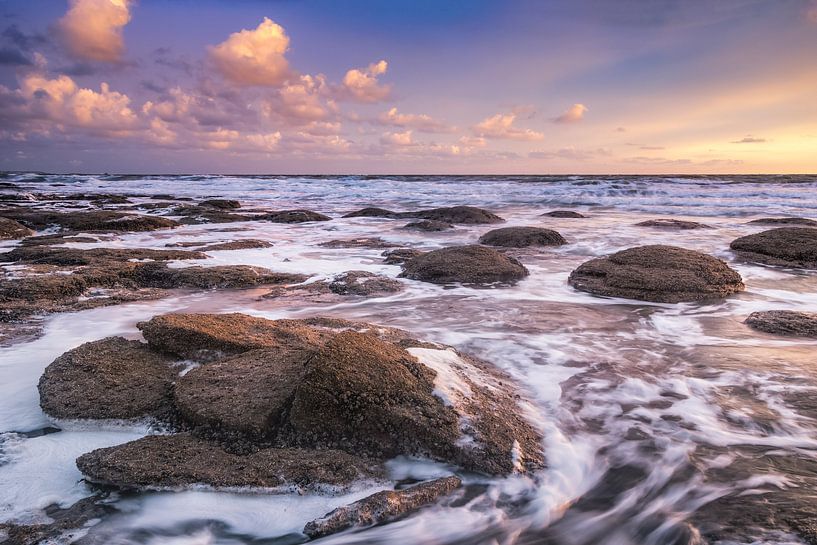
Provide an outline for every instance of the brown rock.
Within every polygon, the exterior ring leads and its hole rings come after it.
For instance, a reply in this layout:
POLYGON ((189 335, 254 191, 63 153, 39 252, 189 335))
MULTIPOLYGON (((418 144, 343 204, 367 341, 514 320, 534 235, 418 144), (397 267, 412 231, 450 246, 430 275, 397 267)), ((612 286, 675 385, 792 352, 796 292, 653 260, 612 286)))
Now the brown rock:
POLYGON ((740 257, 749 261, 770 265, 804 269, 817 269, 817 230, 803 227, 789 227, 772 229, 759 233, 738 238, 730 244, 730 248, 740 257))
POLYGON ((0 217, 0 240, 12 240, 21 239, 33 235, 34 231, 26 227, 17 221, 4 217, 0 217))
POLYGON ((46 246, 22 246, 0 255, 0 262, 14 262, 24 264, 46 264, 64 266, 108 265, 112 262, 117 263, 125 263, 135 261, 161 261, 195 259, 203 259, 207 257, 205 253, 182 250, 163 250, 136 248, 102 248, 80 249, 46 246))
POLYGON ((47 367, 39 382, 40 404, 45 414, 62 419, 129 419, 150 416, 162 416, 169 410, 171 385, 177 374, 171 366, 172 360, 153 352, 145 344, 116 337, 110 337, 97 341, 89 342, 63 354, 47 367))
POLYGON ((635 224, 636 226, 647 227, 652 227, 676 230, 707 229, 711 228, 711 226, 696 222, 671 219, 655 219, 640 222, 635 224))
POLYGON ((123 276, 142 287, 167 289, 182 288, 215 289, 234 289, 268 285, 302 282, 308 278, 302 275, 282 273, 276 273, 264 268, 244 265, 235 265, 204 267, 198 266, 179 268, 170 268, 162 263, 147 263, 134 268, 123 276))
POLYGON ((404 289, 404 284, 395 279, 365 271, 349 271, 336 276, 329 282, 328 287, 331 292, 340 295, 370 296, 396 293, 404 289))
POLYGON ((817 313, 782 310, 775 311, 764 311, 751 313, 747 318, 745 323, 752 328, 761 331, 772 334, 787 336, 817 337, 817 313))
POLYGON ((379 238, 361 237, 363 238, 347 239, 338 239, 320 243, 319 246, 326 248, 336 249, 359 248, 371 248, 376 249, 394 247, 396 244, 388 242, 379 238))
POLYGON ((273 247, 272 243, 264 240, 248 239, 239 240, 212 244, 202 246, 197 250, 203 252, 232 250, 253 249, 273 247))
POLYGON ((361 528, 390 521, 436 502, 441 498, 450 494, 461 486, 461 481, 456 475, 418 484, 408 488, 379 492, 356 502, 336 509, 320 518, 306 524, 303 531, 309 538, 316 539, 351 528, 361 528))
POLYGON ((377 465, 343 452, 328 450, 279 449, 269 448, 242 455, 229 453, 217 445, 185 434, 147 436, 141 439, 113 447, 98 449, 77 458, 77 467, 89 480, 118 487, 162 489, 199 484, 218 488, 235 487, 286 488, 322 491, 328 485, 343 488, 358 480, 382 477, 382 469, 377 465))
POLYGON ((506 227, 489 231, 479 238, 479 243, 491 246, 519 248, 534 246, 558 246, 568 243, 557 231, 536 227, 506 227))
POLYGON ((423 254, 426 252, 411 248, 399 248, 397 249, 384 251, 381 255, 387 258, 383 261, 387 264, 400 264, 408 260, 423 254))
POLYGON ((5 532, 5 540, 1 541, 4 545, 41 545, 47 543, 64 543, 66 538, 71 539, 70 535, 65 535, 69 531, 86 527, 91 520, 98 519, 111 513, 115 510, 110 504, 99 502, 100 497, 89 497, 81 500, 67 508, 62 508, 57 503, 48 506, 43 510, 51 522, 39 524, 28 525, 12 523, 0 523, 0 540, 5 532))
POLYGON ((798 217, 783 217, 781 218, 761 218, 749 221, 748 224, 773 225, 791 225, 813 227, 817 227, 817 221, 810 219, 798 217))
POLYGON ((13 219, 33 229, 41 230, 53 225, 72 231, 94 231, 115 232, 148 231, 177 227, 178 223, 170 219, 154 216, 137 215, 116 211, 88 211, 62 212, 38 210, 23 208, 13 208, 0 211, 0 215, 13 219))
POLYGON ((368 207, 363 209, 345 214, 343 218, 360 217, 372 217, 395 218, 400 217, 400 214, 389 210, 375 207, 368 207))
POLYGON ((703 253, 671 246, 653 245, 627 249, 603 258, 597 258, 584 263, 571 273, 568 281, 574 288, 598 295, 668 303, 705 300, 720 298, 742 291, 744 287, 740 275, 721 260, 703 253))
POLYGON ((541 216, 545 217, 562 218, 586 218, 583 214, 574 211, 564 210, 557 210, 543 213, 541 216))
POLYGON ((241 207, 240 202, 236 200, 222 199, 209 199, 201 202, 199 206, 208 206, 221 209, 237 209, 241 207))
POLYGON ((450 223, 433 220, 421 220, 409 223, 403 227, 406 229, 430 232, 436 232, 448 230, 455 227, 450 223))
POLYGON ((409 218, 418 218, 443 222, 453 224, 491 224, 504 222, 505 220, 498 216, 486 210, 480 208, 468 206, 455 206, 453 207, 444 207, 403 213, 399 216, 409 218))
POLYGON ((404 262, 401 277, 435 283, 466 283, 473 284, 508 283, 520 280, 528 275, 527 269, 517 260, 492 249, 481 246, 462 246, 445 248, 428 252, 404 262))
POLYGON ((300 223, 305 222, 328 221, 332 219, 330 217, 310 210, 285 210, 268 213, 255 217, 252 219, 268 221, 275 223, 300 223))

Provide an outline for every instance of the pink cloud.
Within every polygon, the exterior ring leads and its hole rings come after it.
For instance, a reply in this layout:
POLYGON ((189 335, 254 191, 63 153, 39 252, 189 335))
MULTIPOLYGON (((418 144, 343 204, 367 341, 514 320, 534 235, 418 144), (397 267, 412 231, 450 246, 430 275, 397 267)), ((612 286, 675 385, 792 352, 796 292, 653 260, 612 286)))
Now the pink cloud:
POLYGON ((79 58, 96 61, 113 62, 121 61, 125 49, 122 31, 131 18, 130 8, 132 4, 132 0, 70 0, 69 11, 58 21, 57 28, 70 53, 79 58))
POLYGON ((569 109, 564 112, 559 116, 553 119, 554 122, 562 124, 569 123, 575 123, 581 121, 588 109, 584 104, 578 103, 572 105, 569 109))
POLYGON ((485 119, 471 128, 475 136, 484 138, 529 141, 541 140, 545 137, 543 133, 534 131, 530 129, 521 129, 513 126, 517 116, 516 112, 507 114, 497 114, 485 119))
POLYGON ((348 70, 343 78, 340 96, 342 98, 368 103, 383 101, 389 97, 391 92, 391 85, 381 85, 377 78, 387 72, 388 64, 386 60, 382 60, 371 64, 365 68, 348 70))
POLYGON ((453 132, 457 129, 436 120, 425 114, 407 114, 399 113, 397 108, 395 107, 381 114, 378 118, 378 123, 397 127, 414 129, 420 132, 433 133, 448 133, 453 132))
POLYGON ((267 86, 276 87, 281 85, 293 75, 285 55, 289 48, 289 39, 283 27, 266 17, 255 29, 250 30, 246 29, 233 33, 224 42, 209 48, 209 56, 216 69, 229 81, 240 86, 267 86))

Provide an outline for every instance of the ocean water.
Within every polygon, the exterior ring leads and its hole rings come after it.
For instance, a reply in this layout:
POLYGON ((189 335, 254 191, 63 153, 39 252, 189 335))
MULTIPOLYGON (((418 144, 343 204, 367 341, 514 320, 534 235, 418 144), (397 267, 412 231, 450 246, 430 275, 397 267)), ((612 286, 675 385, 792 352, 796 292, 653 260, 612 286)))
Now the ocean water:
MULTIPOLYGON (((460 177, 318 176, 103 176, 14 173, 0 179, 19 186, 1 193, 117 193, 139 203, 160 192, 196 199, 219 197, 239 199, 246 208, 277 210, 303 207, 333 216, 332 222, 288 225, 256 222, 187 226, 165 231, 123 234, 71 247, 162 247, 177 242, 262 238, 273 243, 271 248, 208 252, 208 259, 173 266, 251 264, 282 272, 309 273, 316 280, 349 270, 366 270, 396 278, 401 268, 383 264, 380 249, 326 249, 319 244, 334 239, 373 237, 423 250, 474 242, 494 225, 461 226, 439 234, 405 231, 405 220, 339 217, 367 205, 399 210, 466 204, 487 208, 508 220, 506 225, 536 225, 558 230, 569 242, 558 248, 511 251, 530 269, 530 277, 509 288, 443 287, 404 279, 405 291, 386 297, 327 303, 262 299, 265 290, 179 292, 172 297, 49 317, 39 339, 0 348, 0 521, 47 522, 44 508, 55 503, 65 506, 93 493, 72 463, 78 454, 152 433, 143 423, 53 423, 39 410, 36 383, 44 368, 65 350, 112 334, 140 339, 135 323, 165 311, 240 312, 271 318, 324 315, 363 320, 409 330, 419 338, 448 344, 498 366, 520 381, 525 413, 543 433, 548 467, 536 475, 494 479, 464 474, 468 494, 393 523, 325 538, 321 543, 624 545, 705 543, 696 528, 713 516, 713 501, 730 494, 745 496, 747 514, 760 499, 811 485, 813 476, 767 460, 800 460, 817 464, 817 412, 809 401, 817 394, 817 343, 813 340, 776 337, 752 331, 742 323, 749 312, 776 309, 817 311, 817 273, 751 265, 737 260, 728 248, 732 239, 769 228, 746 223, 761 216, 817 216, 817 176, 656 177, 652 176, 460 177), (669 244, 702 251, 724 259, 743 276, 747 291, 716 303, 671 305, 598 297, 573 290, 565 281, 572 270, 588 259, 642 244, 669 244), (633 225, 654 218, 686 219, 709 224, 713 229, 670 231, 633 225), (567 208, 586 214, 585 220, 541 217, 543 212, 567 208), (32 432, 55 424, 64 431, 40 436, 32 432)), ((362 489, 345 496, 286 496, 202 490, 131 493, 111 498, 117 512, 62 540, 119 544, 280 544, 306 541, 300 530, 308 520, 378 489, 362 489)), ((744 536, 723 543, 803 543, 756 516, 744 536)), ((441 476, 452 470, 427 461, 400 459, 389 464, 393 478, 441 476)), ((52 206, 62 209, 77 202, 63 201, 52 206)))

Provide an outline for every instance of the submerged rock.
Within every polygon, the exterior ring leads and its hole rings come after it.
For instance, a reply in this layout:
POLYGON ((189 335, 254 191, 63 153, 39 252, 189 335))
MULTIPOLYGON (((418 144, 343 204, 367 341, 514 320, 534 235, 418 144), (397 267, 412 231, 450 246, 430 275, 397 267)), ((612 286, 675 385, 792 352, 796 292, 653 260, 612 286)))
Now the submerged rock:
POLYGON ((582 214, 574 211, 566 210, 554 210, 540 215, 544 217, 563 218, 587 218, 582 214))
POLYGON ((802 227, 790 227, 786 228, 777 228, 738 238, 730 244, 730 248, 740 257, 749 261, 770 265, 806 269, 817 269, 817 229, 802 227))
POLYGON ((276 273, 264 268, 245 265, 212 266, 208 267, 200 266, 177 268, 172 268, 160 263, 148 263, 134 268, 125 276, 141 287, 169 289, 181 288, 216 289, 233 289, 278 284, 285 284, 303 282, 307 277, 303 275, 284 273, 276 273))
POLYGON ((598 295, 667 303, 705 300, 725 297, 743 290, 744 286, 740 275, 721 260, 703 253, 671 246, 653 245, 627 249, 605 257, 593 259, 581 265, 571 273, 568 282, 576 289, 598 295))
POLYGON ((241 207, 240 202, 236 200, 224 199, 209 199, 201 202, 199 206, 208 206, 221 209, 237 209, 241 207))
POLYGON ((708 229, 712 228, 711 226, 697 222, 672 219, 665 219, 658 219, 643 221, 635 224, 636 226, 647 227, 653 227, 676 230, 708 229))
POLYGON ((320 518, 306 524, 303 531, 309 538, 316 539, 351 528, 361 528, 390 521, 436 502, 441 498, 450 494, 461 486, 463 482, 457 477, 452 476, 418 484, 404 489, 379 492, 356 502, 336 509, 320 518))
POLYGON ((817 221, 811 219, 798 217, 783 217, 781 218, 761 218, 749 221, 748 224, 773 225, 793 225, 802 226, 817 227, 817 221))
POLYGON ((33 235, 34 231, 14 220, 0 216, 0 240, 12 240, 21 239, 33 235))
POLYGON ((387 259, 383 260, 387 264, 400 264, 410 259, 424 254, 425 252, 417 249, 409 248, 400 248, 392 250, 388 250, 380 254, 387 259))
POLYGON ((58 419, 130 419, 151 416, 162 416, 169 410, 171 385, 177 373, 171 367, 172 360, 150 350, 146 344, 117 337, 110 337, 105 339, 86 343, 63 354, 47 367, 39 382, 40 404, 45 413, 58 419))
POLYGON ((185 250, 164 250, 137 248, 133 249, 125 248, 100 248, 82 249, 48 246, 21 246, 0 255, 0 262, 13 262, 23 264, 45 264, 67 266, 109 265, 113 263, 123 263, 139 261, 163 261, 193 259, 203 259, 207 257, 204 253, 185 250))
POLYGON ((508 283, 520 280, 528 275, 527 269, 517 260, 490 248, 474 245, 445 248, 428 252, 408 260, 404 262, 401 277, 435 283, 468 283, 473 284, 508 283))
POLYGON ((395 218, 400 217, 400 214, 386 209, 375 207, 368 207, 352 212, 348 213, 343 216, 344 218, 361 217, 372 217, 395 218))
POLYGON ((154 216, 138 215, 115 211, 88 211, 62 212, 21 208, 0 210, 0 215, 13 219, 33 229, 40 230, 56 225, 64 229, 76 231, 133 232, 173 228, 180 224, 170 219, 154 216))
POLYGON ((409 223, 403 227, 406 229, 430 232, 438 232, 448 230, 455 227, 450 223, 433 220, 421 220, 409 223))
POLYGON ((754 329, 768 333, 787 336, 817 337, 817 313, 792 311, 786 310, 779 310, 775 311, 763 311, 751 313, 745 321, 748 326, 754 329))
POLYGON ((404 289, 404 284, 395 279, 365 271, 348 271, 334 277, 328 284, 328 289, 333 293, 341 295, 371 296, 385 294, 396 293, 404 289))
POLYGON ((129 488, 163 489, 200 484, 218 488, 245 487, 300 489, 322 491, 327 486, 345 488, 356 480, 382 478, 382 470, 379 465, 344 452, 329 450, 309 450, 290 448, 266 448, 244 455, 233 454, 224 450, 216 444, 185 434, 149 436, 122 445, 94 450, 77 458, 77 466, 86 477, 95 482, 129 488))
POLYGON ((377 249, 393 247, 396 245, 379 238, 361 237, 362 238, 348 239, 337 239, 321 243, 318 245, 325 248, 336 249, 367 248, 377 249))
POLYGON ((557 231, 538 227, 506 227, 489 231, 479 238, 479 243, 491 246, 519 248, 534 246, 558 246, 568 243, 557 231))
POLYGON ((73 530, 80 530, 88 525, 93 520, 98 519, 115 511, 114 507, 107 503, 101 502, 99 496, 85 498, 66 508, 60 507, 57 503, 47 506, 43 511, 50 521, 45 523, 35 524, 0 523, 0 543, 7 545, 38 545, 54 543, 64 543, 75 538, 69 532, 73 530))
POLYGON ((453 207, 445 207, 401 213, 401 217, 412 218, 412 217, 454 224, 487 224, 500 223, 506 220, 486 210, 480 208, 468 206, 455 206, 453 207))
POLYGON ((251 239, 240 240, 211 244, 197 248, 198 251, 206 252, 213 251, 238 250, 249 249, 268 248, 274 246, 271 242, 263 240, 251 239))
POLYGON ((275 223, 297 223, 306 222, 327 221, 331 220, 331 217, 309 210, 286 210, 267 213, 262 215, 251 218, 257 220, 269 221, 275 223))

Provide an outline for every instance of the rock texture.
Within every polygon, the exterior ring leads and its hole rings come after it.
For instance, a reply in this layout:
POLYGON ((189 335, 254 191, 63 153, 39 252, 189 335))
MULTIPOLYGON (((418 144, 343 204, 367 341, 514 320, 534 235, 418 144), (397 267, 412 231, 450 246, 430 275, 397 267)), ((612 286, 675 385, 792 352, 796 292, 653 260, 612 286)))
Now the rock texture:
POLYGON ((260 216, 256 216, 252 219, 274 222, 272 223, 301 223, 306 222, 329 221, 330 217, 320 213, 308 210, 283 210, 264 214, 260 216))
POLYGON ((362 238, 346 239, 337 239, 321 243, 318 245, 325 248, 336 249, 367 248, 378 249, 394 247, 396 245, 376 237, 360 237, 362 238))
POLYGON ((800 226, 817 227, 817 221, 811 219, 798 217, 782 217, 780 218, 761 218, 749 221, 748 224, 771 225, 787 225, 800 226))
POLYGON ((398 249, 384 251, 381 255, 385 257, 384 262, 387 264, 400 264, 408 260, 423 254, 426 253, 420 250, 411 248, 396 248, 398 249))
POLYGON ((444 207, 405 213, 401 214, 402 217, 412 217, 454 224, 491 224, 504 222, 504 219, 486 210, 480 208, 468 206, 455 206, 453 207, 444 207))
POLYGON ((32 229, 40 230, 53 226, 57 226, 63 229, 75 231, 127 232, 142 231, 148 231, 177 227, 179 223, 170 219, 154 216, 138 215, 115 211, 88 211, 62 212, 24 208, 8 208, 0 210, 0 215, 14 220, 32 229))
POLYGON ((240 202, 236 200, 224 199, 209 199, 201 202, 200 205, 203 206, 208 206, 221 209, 237 209, 241 207, 240 202))
POLYGON ((0 240, 12 240, 21 239, 33 235, 34 231, 14 220, 0 216, 0 240))
POLYGON ((438 232, 448 230, 454 228, 453 224, 445 222, 433 220, 419 220, 421 221, 411 222, 404 226, 405 229, 429 232, 438 232))
POLYGON ((328 450, 276 449, 272 448, 262 449, 246 455, 238 455, 225 451, 217 445, 185 434, 151 436, 113 447, 98 449, 77 458, 77 466, 86 477, 95 482, 129 488, 143 488, 160 489, 202 484, 216 488, 247 487, 322 490, 328 485, 343 488, 358 480, 382 477, 382 471, 376 464, 343 452, 328 450))
POLYGON ((361 217, 371 217, 394 218, 400 217, 400 214, 386 209, 375 207, 369 207, 348 213, 343 216, 344 218, 361 217))
POLYGON ((802 227, 786 227, 768 230, 759 233, 738 238, 730 244, 730 248, 740 257, 749 261, 770 265, 804 269, 817 269, 817 229, 802 227))
POLYGON ((457 477, 452 476, 418 484, 404 489, 379 492, 351 504, 336 509, 320 518, 306 524, 303 531, 308 537, 315 539, 353 528, 360 528, 391 521, 401 516, 411 513, 431 504, 448 495, 461 486, 461 480, 457 477))
POLYGON ((529 275, 527 269, 517 260, 490 248, 474 245, 468 246, 452 247, 431 251, 408 260, 404 262, 401 277, 435 283, 462 283, 475 284, 508 283, 517 281, 529 275))
POLYGON ((568 243, 557 231, 538 227, 506 227, 489 231, 480 237, 479 242, 488 246, 519 248, 534 246, 558 246, 568 243))
POLYGON ((697 222, 672 219, 656 219, 639 222, 635 224, 636 226, 647 227, 653 227, 674 230, 708 229, 712 226, 697 222))
POLYGON ((571 273, 568 281, 576 289, 598 295, 667 303, 707 300, 725 297, 743 290, 744 286, 740 275, 721 260, 703 253, 671 246, 655 245, 632 248, 621 251, 606 257, 594 259, 584 263, 571 273))
POLYGON ((796 336, 817 338, 817 313, 782 310, 768 311, 755 312, 749 315, 745 321, 748 326, 757 330, 772 334, 787 336, 796 336))
POLYGON ((586 218, 583 214, 574 211, 566 210, 557 210, 543 213, 541 216, 545 217, 560 218, 586 218))
POLYGON ((86 343, 62 355, 47 367, 39 382, 40 404, 45 413, 58 419, 130 419, 151 416, 162 416, 169 411, 171 385, 177 373, 171 366, 172 360, 150 351, 146 344, 117 337, 111 337, 102 340, 86 343))

